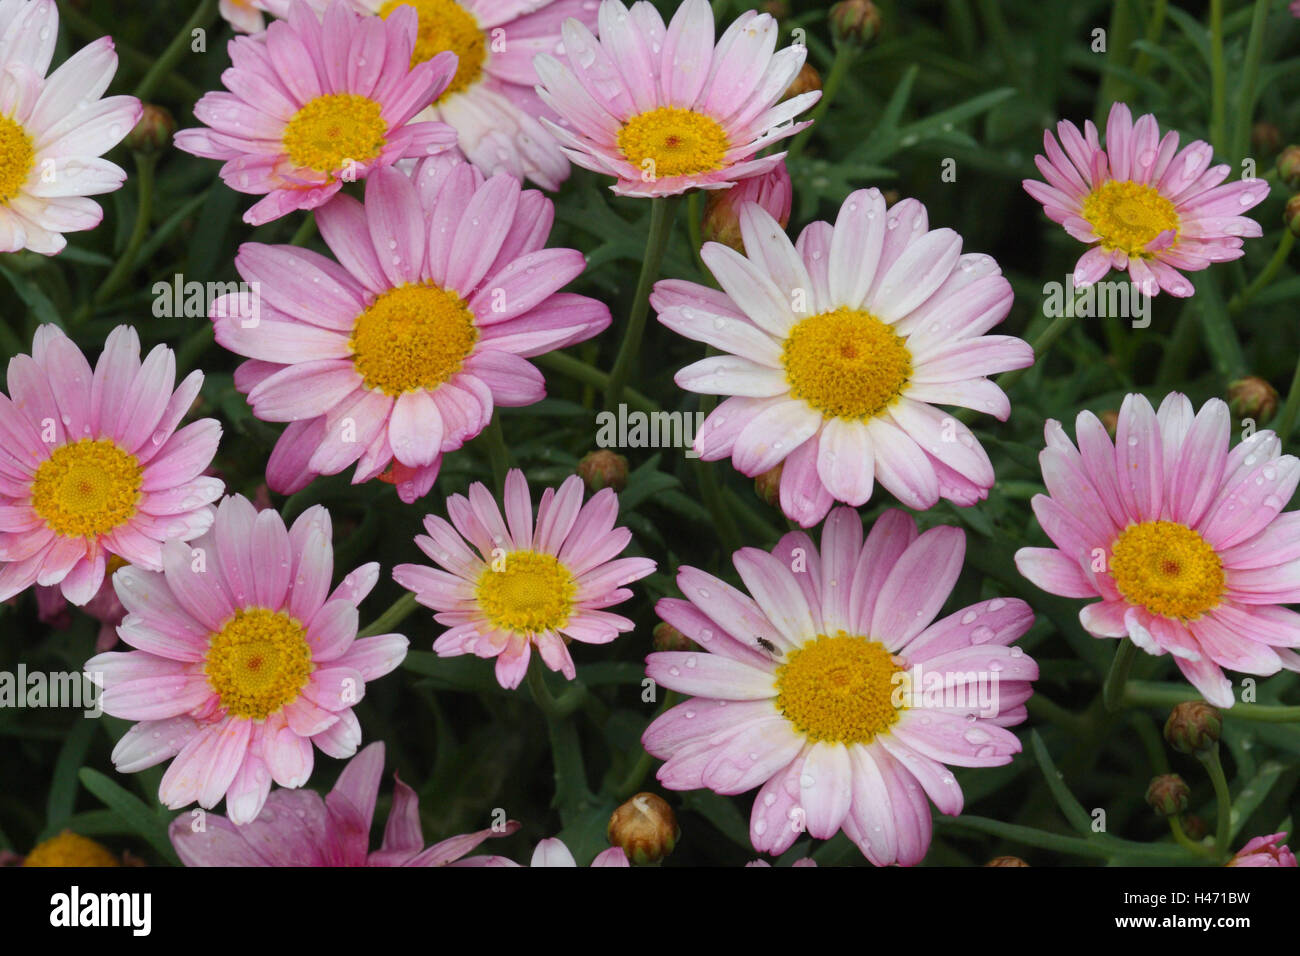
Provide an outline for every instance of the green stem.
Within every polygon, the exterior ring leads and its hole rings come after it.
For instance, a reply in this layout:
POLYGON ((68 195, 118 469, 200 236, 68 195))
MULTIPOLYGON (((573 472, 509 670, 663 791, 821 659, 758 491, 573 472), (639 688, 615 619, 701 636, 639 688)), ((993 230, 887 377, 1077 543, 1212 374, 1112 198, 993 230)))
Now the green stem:
POLYGON ((412 613, 418 607, 414 593, 404 592, 397 600, 367 627, 358 633, 358 638, 369 637, 389 633, 412 613))
POLYGON ((311 239, 316 232, 316 226, 314 218, 314 214, 309 211, 303 222, 295 232, 290 241, 290 245, 298 247, 305 246, 307 242, 311 239))
MULTIPOLYGON (((594 388, 605 389, 609 381, 609 375, 586 362, 564 352, 556 351, 535 357, 533 361, 538 365, 594 388)), ((624 401, 630 409, 651 414, 662 410, 658 404, 633 388, 625 386, 623 390, 624 401)))
POLYGON ((989 835, 1024 845, 1037 847, 1065 854, 1105 860, 1120 854, 1130 858, 1144 857, 1152 863, 1162 862, 1168 863, 1185 861, 1185 851, 1172 845, 1140 844, 1099 837, 1087 838, 1060 835, 1033 828, 981 817, 964 815, 953 817, 935 815, 934 826, 940 830, 962 830, 989 835))
MULTIPOLYGON (((1058 316, 1032 341, 1035 365, 1043 357, 1070 326, 1076 317, 1072 308, 1069 313, 1058 316)), ((1001 374, 995 382, 1004 390, 1008 389, 1033 366, 1012 370, 1001 374)))
POLYGON ((634 361, 639 355, 647 317, 651 287, 658 275, 671 233, 673 218, 681 196, 657 197, 652 200, 651 219, 645 254, 624 336, 606 387, 605 404, 607 409, 615 411, 622 400, 624 389, 634 361))
MULTIPOLYGON (((1158 45, 1166 16, 1167 8, 1167 0, 1156 0, 1147 22, 1144 38, 1149 45, 1158 45)), ((1138 76, 1145 76, 1150 70, 1154 60, 1151 56, 1144 52, 1139 55, 1135 63, 1134 70, 1138 76)))
POLYGON ((1108 712, 1119 708, 1127 679, 1139 649, 1126 637, 1121 639, 1103 687, 1103 701, 1108 712))
POLYGON ((1285 445, 1293 433, 1297 417, 1300 412, 1300 356, 1297 362, 1284 406, 1277 420, 1274 430, 1281 442, 1285 445))
POLYGON ((84 320, 92 314, 95 308, 105 302, 134 271, 139 251, 149 232, 151 217, 156 156, 136 152, 134 156, 137 175, 136 180, 138 196, 136 217, 126 246, 113 268, 93 296, 90 302, 83 306, 78 315, 78 320, 84 320))
MULTIPOLYGON (((616 799, 622 802, 641 790, 643 781, 653 765, 654 759, 650 754, 642 749, 637 760, 625 775, 623 779, 611 789, 616 799)), ((652 720, 664 713, 677 703, 679 697, 676 692, 671 690, 666 693, 663 701, 652 720)))
POLYGON ((217 0, 202 0, 190 18, 181 28, 141 81, 134 94, 139 99, 147 102, 156 87, 171 74, 181 59, 189 50, 192 39, 192 34, 195 29, 205 29, 215 21, 217 13, 217 0))
POLYGON ((1246 156, 1250 141, 1250 134, 1266 23, 1271 0, 1256 0, 1253 13, 1244 64, 1241 76, 1230 159, 1237 163, 1246 156))
POLYGON ((798 134, 791 143, 787 155, 787 163, 800 156, 813 132, 827 112, 849 68, 858 55, 859 50, 850 44, 842 44, 837 47, 830 71, 823 83, 822 94, 810 115, 811 125, 798 134))
MULTIPOLYGON (((59 0, 59 23, 67 25, 70 30, 86 41, 92 41, 112 32, 105 29, 81 12, 68 0, 59 0)), ((114 36, 114 48, 124 68, 143 74, 153 66, 154 59, 125 43, 119 36, 114 36)), ((200 90, 183 77, 173 75, 169 80, 169 85, 177 100, 192 103, 202 95, 200 90)))
MULTIPOLYGON (((1112 0, 1111 15, 1107 32, 1107 61, 1116 66, 1123 67, 1128 65, 1128 57, 1134 35, 1134 23, 1129 0, 1112 0)), ((1117 74, 1108 70, 1102 78, 1098 94, 1094 118, 1099 127, 1104 127, 1111 105, 1118 100, 1127 100, 1129 93, 1128 83, 1117 74)))
MULTIPOLYGON (((1144 681, 1132 681, 1127 685, 1123 697, 1123 705, 1129 707, 1139 707, 1170 708, 1180 703, 1197 698, 1197 693, 1183 685, 1144 681)), ((1285 723, 1300 722, 1300 706, 1268 705, 1238 702, 1220 713, 1227 718, 1273 723, 1285 723)))
POLYGON ((546 686, 543 665, 539 655, 533 653, 526 675, 526 683, 546 721, 552 753, 555 785, 555 802, 565 826, 571 825, 590 801, 590 792, 576 728, 566 718, 569 714, 563 709, 562 701, 555 698, 546 686))
POLYGON ((1192 840, 1185 832, 1178 817, 1174 815, 1167 818, 1173 837, 1177 843, 1192 852, 1202 856, 1217 858, 1218 853, 1214 850, 1192 840))
POLYGON ((1197 755, 1209 774, 1214 789, 1216 800, 1217 820, 1215 848, 1220 854, 1226 857, 1230 831, 1231 805, 1231 796, 1219 754, 1219 745, 1217 742, 1206 751, 1197 755))
POLYGON ((1257 294, 1274 281, 1293 248, 1295 240, 1294 234, 1287 228, 1283 230, 1274 254, 1260 274, 1244 289, 1231 299, 1228 304, 1229 313, 1239 313, 1257 294))
POLYGON ((1222 154, 1225 148, 1226 100, 1226 72, 1223 48, 1223 0, 1210 0, 1211 90, 1210 140, 1216 152, 1222 154))
POLYGON ((703 260, 701 253, 703 242, 702 229, 701 190, 691 190, 687 197, 687 221, 689 241, 696 265, 701 275, 708 282, 712 282, 712 274, 703 260))
POLYGON ((504 491, 504 483, 510 467, 510 453, 504 437, 503 429, 500 420, 501 414, 499 408, 483 432, 487 446, 487 450, 493 475, 497 496, 500 497, 504 491))

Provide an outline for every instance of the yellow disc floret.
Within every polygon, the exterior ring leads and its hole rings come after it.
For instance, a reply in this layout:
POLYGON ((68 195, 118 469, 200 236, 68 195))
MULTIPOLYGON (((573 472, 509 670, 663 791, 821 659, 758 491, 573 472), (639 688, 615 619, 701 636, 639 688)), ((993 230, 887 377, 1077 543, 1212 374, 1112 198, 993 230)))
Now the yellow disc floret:
POLYGON ((476 595, 478 603, 492 625, 499 630, 524 634, 534 634, 556 630, 567 623, 577 588, 575 578, 555 556, 528 550, 511 551, 499 561, 485 567, 479 578, 476 595))
POLYGON ((16 197, 30 175, 35 164, 35 152, 32 138, 22 126, 11 118, 0 116, 0 203, 6 203, 16 197))
POLYGON ((136 514, 143 471, 137 459, 108 439, 86 439, 57 447, 48 459, 38 466, 32 485, 32 507, 51 529, 60 535, 74 537, 104 535, 136 514))
POLYGON ((791 329, 784 346, 782 359, 793 397, 801 399, 827 417, 863 420, 878 416, 901 396, 912 374, 911 355, 904 340, 892 328, 866 312, 841 307, 802 320, 791 329))
POLYGON ((347 93, 321 95, 308 102, 286 124, 283 134, 283 143, 288 157, 294 165, 325 173, 347 172, 348 165, 368 162, 379 156, 385 145, 388 126, 379 103, 365 96, 347 93))
POLYGON ((440 94, 439 99, 467 89, 479 80, 488 51, 487 38, 472 14, 453 0, 389 0, 379 10, 380 17, 387 18, 392 11, 404 5, 414 7, 418 14, 418 33, 412 56, 412 67, 444 52, 454 52, 458 59, 457 71, 447 88, 440 94))
POLYGON ((1152 253, 1145 251, 1147 245, 1164 231, 1179 229, 1179 218, 1173 203, 1159 193, 1155 187, 1130 181, 1109 180, 1095 189, 1083 200, 1082 213, 1100 239, 1102 247, 1108 250, 1118 249, 1133 257, 1151 257, 1152 253))
POLYGON ((1182 620, 1192 620, 1218 605, 1225 590, 1225 579, 1220 559, 1212 547, 1193 529, 1172 521, 1149 521, 1127 527, 1112 545, 1111 570, 1116 587, 1130 603, 1142 606, 1154 614, 1182 620))
POLYGON ((727 136, 720 124, 710 117, 692 110, 676 107, 660 107, 632 117, 624 125, 618 135, 618 145, 628 161, 649 176, 659 179, 710 172, 722 167, 729 147, 727 136))
POLYGON ((784 663, 776 671, 777 707, 799 732, 813 740, 848 744, 868 742, 898 720, 900 710, 894 704, 895 675, 903 670, 882 643, 868 638, 839 631, 833 635, 819 635, 788 654, 784 663))
POLYGON ((204 667, 210 686, 219 696, 222 707, 235 717, 260 720, 270 716, 298 698, 314 667, 304 628, 300 622, 287 614, 263 608, 242 608, 210 639, 204 667))
POLYGON ((391 290, 378 297, 356 320, 350 340, 354 364, 368 388, 393 396, 412 391, 434 389, 458 372, 479 338, 473 313, 455 292, 430 285, 406 285, 391 290))
POLYGON ((119 867, 121 862, 109 850, 97 842, 68 830, 64 830, 58 835, 37 845, 23 860, 23 867, 119 867))

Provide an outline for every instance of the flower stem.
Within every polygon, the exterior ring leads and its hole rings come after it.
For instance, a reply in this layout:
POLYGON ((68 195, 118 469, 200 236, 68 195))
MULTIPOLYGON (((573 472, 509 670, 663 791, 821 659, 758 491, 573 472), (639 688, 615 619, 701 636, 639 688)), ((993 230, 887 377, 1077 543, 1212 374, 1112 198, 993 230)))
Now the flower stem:
POLYGON ((316 232, 316 227, 314 214, 309 211, 303 222, 295 232, 290 241, 290 245, 297 247, 304 247, 316 232))
POLYGON ((1293 433, 1297 417, 1300 412, 1300 357, 1297 363, 1288 392, 1285 404, 1277 420, 1274 431, 1284 446, 1293 433))
MULTIPOLYGON (((594 388, 606 389, 609 381, 609 375, 586 362, 565 352, 555 351, 535 357, 534 361, 538 365, 594 388)), ((624 400, 630 409, 650 414, 661 410, 658 404, 633 388, 625 386, 623 390, 624 400)))
POLYGON ((1259 73, 1265 27, 1271 0, 1256 0, 1254 7, 1234 119, 1234 132, 1231 143, 1230 160, 1236 163, 1245 157, 1250 144, 1250 133, 1259 73))
MULTIPOLYGON (((1076 318, 1072 308, 1068 313, 1056 317, 1032 342, 1035 365, 1043 357, 1070 326, 1076 318)), ((1004 390, 1009 389, 1030 367, 1008 371, 1000 375, 996 380, 996 384, 1004 390)))
POLYGON ((1230 300, 1228 306, 1229 312, 1234 314, 1241 311, 1254 297, 1274 280, 1292 250, 1295 240, 1294 233, 1284 227, 1277 247, 1271 259, 1260 273, 1249 285, 1230 300))
POLYGON ((171 74, 192 43, 193 31, 197 29, 205 29, 215 21, 217 13, 217 0, 202 0, 190 18, 179 30, 163 53, 159 56, 135 90, 134 95, 141 100, 147 102, 156 87, 171 74))
MULTIPOLYGON (((1197 697, 1195 692, 1183 685, 1144 681, 1132 681, 1124 688, 1123 705, 1130 707, 1145 707, 1168 708, 1197 697)), ((1224 717, 1271 723, 1300 722, 1300 706, 1269 705, 1238 702, 1221 712, 1224 717)))
POLYGON ((487 451, 493 474, 495 488, 498 498, 503 494, 505 481, 510 465, 510 453, 506 443, 500 419, 502 413, 498 409, 483 432, 487 447, 487 451))
POLYGON ((1138 650, 1129 638, 1125 637, 1120 640, 1103 688, 1103 701, 1107 711, 1115 711, 1120 707, 1123 691, 1138 650))
POLYGON ((1211 91, 1210 139, 1215 151, 1221 154, 1225 148, 1226 100, 1226 72, 1223 48, 1223 0, 1210 0, 1211 91))
POLYGON ((1231 810, 1231 796, 1219 755, 1219 746, 1217 741, 1212 747, 1197 756, 1205 767, 1210 777, 1215 793, 1217 809, 1217 821, 1215 847, 1218 853, 1226 857, 1229 838, 1231 810))
POLYGON ((414 593, 404 592, 397 600, 367 627, 358 633, 358 638, 369 637, 389 633, 412 613, 418 607, 414 593))
POLYGON ((822 95, 810 115, 811 125, 798 134, 791 143, 786 156, 787 163, 800 156, 817 125, 826 114, 843 80, 859 51, 850 44, 838 44, 830 71, 823 84, 822 95))
POLYGON ((671 233, 673 218, 681 196, 657 197, 652 200, 651 219, 645 254, 624 336, 606 387, 605 404, 607 409, 616 411, 618 404, 622 401, 624 389, 634 361, 639 354, 649 308, 649 297, 653 283, 658 276, 671 233))
POLYGON ((126 246, 113 268, 89 301, 79 311, 76 321, 83 321, 90 317, 96 307, 108 300, 134 270, 139 251, 148 234, 152 215, 152 205, 156 156, 136 152, 134 156, 137 175, 136 182, 138 192, 136 217, 126 246))
POLYGON ((1217 858, 1218 853, 1214 850, 1192 840, 1185 832, 1177 815, 1167 818, 1173 836, 1177 843, 1190 851, 1199 855, 1217 858))

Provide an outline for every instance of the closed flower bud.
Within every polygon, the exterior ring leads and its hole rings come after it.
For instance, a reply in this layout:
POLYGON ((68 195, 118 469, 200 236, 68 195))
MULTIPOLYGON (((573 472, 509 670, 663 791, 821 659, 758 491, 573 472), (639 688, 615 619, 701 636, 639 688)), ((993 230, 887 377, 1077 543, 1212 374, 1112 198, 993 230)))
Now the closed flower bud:
POLYGON ((677 629, 666 622, 659 622, 652 631, 652 645, 655 651, 662 652, 680 652, 695 649, 695 644, 677 629))
POLYGON ((1261 120, 1253 125, 1251 135, 1252 147, 1258 153, 1265 155, 1270 155, 1276 152, 1281 146, 1281 132, 1275 124, 1261 120))
POLYGON ((1267 380, 1254 376, 1249 376, 1230 383, 1228 389, 1228 403, 1233 415, 1238 419, 1251 418, 1259 422, 1267 422, 1276 413, 1279 402, 1279 393, 1267 380))
POLYGON ((671 807, 660 796, 642 791, 614 810, 609 821, 607 835, 611 844, 622 848, 631 862, 641 865, 659 862, 672 852, 681 833, 671 807))
POLYGON ((823 90, 822 82, 820 73, 812 64, 805 62, 800 71, 782 97, 782 101, 787 100, 795 96, 810 92, 823 90))
POLYGON ((1174 707, 1165 725, 1164 736, 1169 745, 1179 752, 1187 754, 1205 752, 1216 744, 1220 738, 1222 723, 1220 712, 1213 706, 1202 701, 1186 701, 1174 707))
POLYGON ((783 462, 773 468, 757 476, 754 481, 755 491, 760 500, 772 507, 779 507, 779 491, 781 478, 783 470, 783 462))
POLYGON ((1284 209, 1283 221, 1293 236, 1300 237, 1300 194, 1296 194, 1291 196, 1284 209))
POLYGON ((1198 842, 1205 838, 1209 834, 1208 826, 1203 818, 1192 814, 1188 814, 1183 817, 1182 821, 1185 834, 1193 841, 1198 842))
POLYGON ((1030 865, 1018 857, 1012 856, 1000 856, 992 859, 985 864, 986 867, 1027 867, 1030 865))
POLYGON ((730 189, 710 191, 701 223, 703 240, 722 243, 742 253, 744 248, 739 219, 739 211, 745 203, 757 203, 784 227, 788 225, 792 206, 792 185, 788 171, 783 160, 768 173, 743 179, 730 189))
POLYGON ((158 154, 168 147, 176 130, 176 123, 168 110, 160 106, 144 103, 141 118, 133 129, 125 136, 125 143, 132 151, 150 155, 158 154))
POLYGON ((1189 787, 1181 777, 1175 774, 1166 774, 1152 779, 1146 793, 1146 801, 1158 815, 1168 817, 1177 816, 1187 809, 1190 792, 1189 787))
POLYGON ((837 43, 862 48, 870 44, 878 35, 881 25, 881 15, 875 4, 868 0, 843 0, 831 7, 829 17, 833 36, 837 43))
POLYGON ((614 452, 602 449, 589 453, 581 459, 577 467, 577 473, 583 480, 588 491, 593 493, 607 487, 611 488, 616 492, 622 492, 626 486, 628 471, 628 463, 625 457, 614 452))
POLYGON ((1289 188, 1293 190, 1300 189, 1300 146, 1292 144, 1284 148, 1278 156, 1276 165, 1280 181, 1289 188))

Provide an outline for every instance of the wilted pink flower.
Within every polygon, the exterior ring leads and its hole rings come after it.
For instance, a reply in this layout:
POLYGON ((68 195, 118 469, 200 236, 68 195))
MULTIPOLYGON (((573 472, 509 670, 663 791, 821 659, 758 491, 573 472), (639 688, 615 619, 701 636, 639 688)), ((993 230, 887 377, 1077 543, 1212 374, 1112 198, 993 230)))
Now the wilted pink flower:
POLYGON ((1281 513, 1300 481, 1300 459, 1280 453, 1280 441, 1271 431, 1260 431, 1230 450, 1231 418, 1225 402, 1211 398, 1197 414, 1184 394, 1170 393, 1155 413, 1145 396, 1127 395, 1120 410, 1114 443, 1092 412, 1081 412, 1076 421, 1077 450, 1058 421, 1048 420, 1040 461, 1048 494, 1035 496, 1032 505, 1041 526, 1056 548, 1022 548, 1014 557, 1020 573, 1047 592, 1074 598, 1101 598, 1080 610, 1082 626, 1096 638, 1128 638, 1150 655, 1171 654, 1184 676, 1217 708, 1234 706, 1233 688, 1222 667, 1259 676, 1300 667, 1300 615, 1280 605, 1300 601, 1296 560, 1300 555, 1300 512, 1281 513))
POLYGON ((1221 185, 1232 170, 1228 163, 1212 167, 1213 148, 1199 139, 1178 152, 1179 134, 1171 131, 1161 138, 1156 118, 1148 113, 1134 122, 1128 107, 1119 101, 1112 106, 1107 123, 1105 148, 1101 147, 1095 126, 1087 120, 1083 134, 1068 120, 1058 124, 1059 145, 1049 130, 1044 132, 1045 155, 1034 158, 1046 182, 1023 180, 1025 190, 1043 204, 1045 212, 1073 237, 1092 246, 1076 263, 1073 282, 1079 286, 1091 285, 1113 269, 1125 271, 1147 296, 1162 289, 1182 298, 1193 294, 1194 287, 1179 271, 1201 271, 1211 264, 1241 257, 1243 238, 1263 235, 1260 224, 1242 214, 1267 198, 1270 187, 1265 180, 1254 177, 1221 185))
POLYGON ((274 790, 256 818, 239 826, 216 814, 204 815, 202 828, 190 814, 179 816, 169 827, 170 840, 184 864, 191 867, 347 867, 356 866, 421 867, 477 865, 502 858, 482 857, 456 862, 487 839, 511 835, 520 828, 517 822, 460 835, 425 848, 416 792, 396 777, 392 805, 380 849, 370 851, 370 834, 384 762, 385 744, 376 741, 357 753, 343 770, 331 792, 323 799, 315 790, 274 790))

